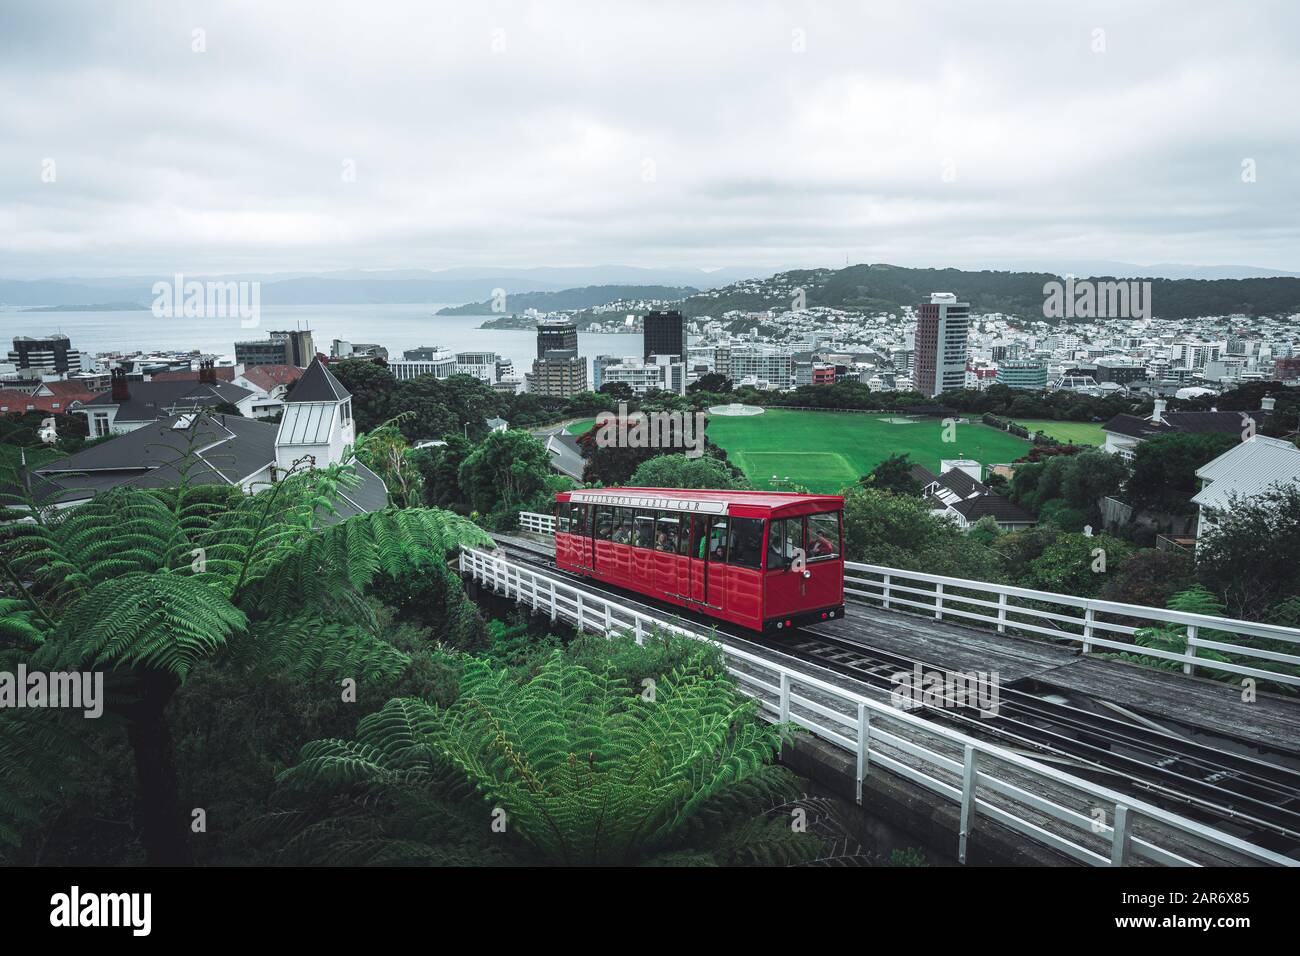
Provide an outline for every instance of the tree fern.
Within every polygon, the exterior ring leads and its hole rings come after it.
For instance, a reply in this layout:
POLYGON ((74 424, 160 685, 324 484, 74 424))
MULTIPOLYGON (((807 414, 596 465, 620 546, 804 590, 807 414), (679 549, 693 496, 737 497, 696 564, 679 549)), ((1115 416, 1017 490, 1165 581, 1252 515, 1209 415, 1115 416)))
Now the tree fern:
MULTIPOLYGON (((308 845, 327 855, 333 842, 316 845, 322 834, 358 833, 349 815, 362 797, 388 810, 455 807, 485 851, 501 852, 504 840, 490 830, 491 811, 503 811, 507 831, 526 858, 565 864, 624 864, 662 860, 673 863, 804 863, 825 856, 828 844, 819 834, 795 831, 778 815, 762 818, 764 810, 790 796, 791 775, 769 765, 781 742, 780 730, 753 719, 754 702, 739 700, 728 680, 695 664, 658 682, 652 700, 634 693, 621 681, 568 662, 557 649, 526 682, 482 660, 467 660, 457 703, 444 710, 419 700, 396 700, 360 723, 355 740, 320 740, 304 747, 299 762, 281 776, 275 813, 266 821, 286 835, 285 857, 301 861, 308 845), (456 782, 477 792, 477 812, 468 812, 456 782)), ((378 829, 410 839, 412 831, 380 823, 378 829)), ((379 843, 365 843, 368 852, 378 852, 379 843)))

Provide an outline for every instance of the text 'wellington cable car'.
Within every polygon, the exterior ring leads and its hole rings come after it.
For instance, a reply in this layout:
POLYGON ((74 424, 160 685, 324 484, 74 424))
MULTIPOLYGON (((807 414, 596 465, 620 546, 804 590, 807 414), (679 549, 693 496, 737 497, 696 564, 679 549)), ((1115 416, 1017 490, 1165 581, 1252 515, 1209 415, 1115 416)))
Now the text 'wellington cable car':
POLYGON ((610 488, 558 493, 555 505, 556 566, 759 631, 777 631, 812 622, 844 616, 843 497, 773 492, 639 488, 610 488))

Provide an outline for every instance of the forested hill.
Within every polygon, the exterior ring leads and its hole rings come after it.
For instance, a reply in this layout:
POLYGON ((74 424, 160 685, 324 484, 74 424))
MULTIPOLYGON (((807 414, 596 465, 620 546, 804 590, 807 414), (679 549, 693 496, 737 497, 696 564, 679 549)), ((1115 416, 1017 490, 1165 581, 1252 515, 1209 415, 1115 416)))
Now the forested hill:
POLYGON ((506 288, 504 306, 495 308, 492 299, 441 309, 438 314, 453 315, 484 315, 496 312, 517 313, 531 308, 543 312, 585 309, 620 301, 647 302, 654 300, 673 301, 683 299, 697 292, 696 288, 655 285, 599 285, 550 292, 526 292, 514 295, 506 288))
MULTIPOLYGON (((1062 278, 1049 273, 915 269, 882 264, 860 265, 837 270, 801 270, 781 273, 767 279, 740 282, 688 298, 681 306, 687 316, 708 315, 716 317, 731 309, 789 308, 795 288, 803 288, 807 305, 880 312, 898 311, 903 305, 916 305, 934 291, 952 292, 978 312, 1000 312, 1027 318, 1043 318, 1044 284, 1062 278)), ((1253 315, 1286 315, 1300 312, 1300 278, 1267 278, 1196 280, 1150 279, 1152 311, 1155 318, 1174 319, 1241 313, 1253 315)))

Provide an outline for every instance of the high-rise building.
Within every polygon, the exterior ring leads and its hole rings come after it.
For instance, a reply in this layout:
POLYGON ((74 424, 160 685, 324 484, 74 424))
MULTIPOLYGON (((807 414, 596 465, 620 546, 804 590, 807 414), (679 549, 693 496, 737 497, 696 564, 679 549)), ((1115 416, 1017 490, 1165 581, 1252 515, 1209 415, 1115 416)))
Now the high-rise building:
POLYGON ((525 376, 527 392, 541 396, 569 398, 587 390, 587 360, 576 354, 576 350, 558 350, 548 349, 545 357, 534 360, 532 371, 525 376))
POLYGON ((19 371, 30 370, 42 375, 62 375, 79 372, 81 368, 80 352, 71 348, 68 336, 55 335, 39 338, 16 336, 13 340, 13 350, 8 353, 8 361, 16 366, 19 371))
POLYGON ((936 397, 945 391, 963 388, 969 351, 968 338, 970 326, 969 304, 958 302, 955 295, 948 293, 933 293, 928 302, 920 304, 917 310, 917 325, 915 337, 915 364, 914 387, 928 397, 936 397))
POLYGON ((537 322, 537 359, 545 359, 548 352, 577 352, 577 324, 571 319, 542 319, 537 322))
POLYGON ((685 339, 682 315, 680 311, 672 311, 652 311, 646 315, 643 325, 643 359, 649 361, 654 355, 667 355, 685 358, 685 339))
POLYGON ((311 330, 270 331, 268 339, 239 342, 234 342, 236 364, 253 365, 292 365, 306 368, 315 358, 315 349, 311 330))

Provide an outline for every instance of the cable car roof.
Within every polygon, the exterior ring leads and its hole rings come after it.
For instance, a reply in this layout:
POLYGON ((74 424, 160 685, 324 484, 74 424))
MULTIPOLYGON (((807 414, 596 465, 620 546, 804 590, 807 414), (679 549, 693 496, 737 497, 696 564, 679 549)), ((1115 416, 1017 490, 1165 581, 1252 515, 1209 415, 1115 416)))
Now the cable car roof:
POLYGON ((556 500, 587 504, 605 504, 614 506, 720 514, 731 513, 732 507, 753 511, 775 513, 788 511, 796 514, 842 510, 844 500, 842 496, 735 490, 710 490, 621 487, 619 488, 583 489, 559 493, 556 500))

